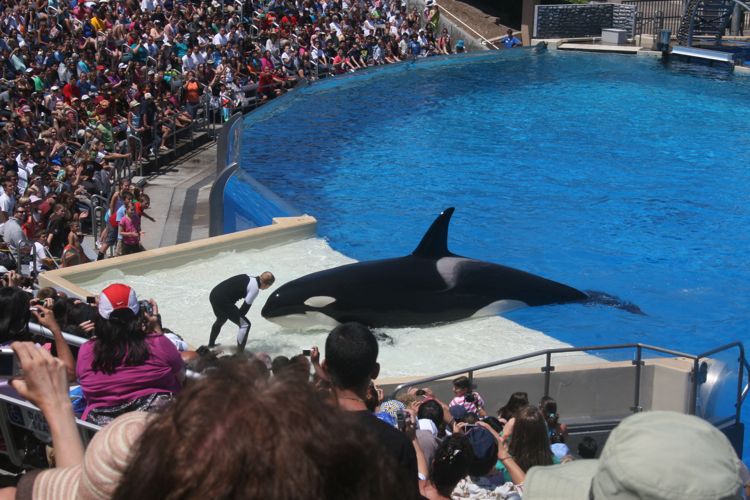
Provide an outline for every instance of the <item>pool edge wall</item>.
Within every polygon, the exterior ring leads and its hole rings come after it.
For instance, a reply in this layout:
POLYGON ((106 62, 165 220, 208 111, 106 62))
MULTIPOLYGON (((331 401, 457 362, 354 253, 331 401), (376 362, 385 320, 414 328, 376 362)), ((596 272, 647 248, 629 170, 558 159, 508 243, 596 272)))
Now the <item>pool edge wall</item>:
POLYGON ((82 298, 93 293, 76 284, 81 282, 90 281, 107 271, 115 269, 128 274, 144 274, 153 270, 180 266, 197 259, 209 258, 221 252, 249 248, 259 249, 309 238, 317 236, 317 222, 314 217, 308 215, 274 218, 272 224, 232 233, 150 250, 135 254, 113 258, 45 272, 39 275, 39 286, 44 287, 52 287, 68 294, 82 298))

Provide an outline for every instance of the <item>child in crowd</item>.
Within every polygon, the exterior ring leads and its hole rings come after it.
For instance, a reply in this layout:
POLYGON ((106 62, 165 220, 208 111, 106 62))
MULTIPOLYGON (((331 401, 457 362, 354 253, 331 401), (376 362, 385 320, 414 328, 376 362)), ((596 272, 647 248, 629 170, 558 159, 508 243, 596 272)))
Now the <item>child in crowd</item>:
POLYGON ((567 438, 567 425, 559 422, 559 415, 556 401, 551 397, 545 396, 540 399, 539 407, 545 418, 551 442, 554 443, 564 443, 567 438))
POLYGON ((458 406, 463 406, 467 412, 475 413, 481 417, 486 416, 484 400, 478 392, 473 391, 472 383, 467 376, 462 376, 453 380, 453 388, 454 398, 449 402, 449 407, 458 406))

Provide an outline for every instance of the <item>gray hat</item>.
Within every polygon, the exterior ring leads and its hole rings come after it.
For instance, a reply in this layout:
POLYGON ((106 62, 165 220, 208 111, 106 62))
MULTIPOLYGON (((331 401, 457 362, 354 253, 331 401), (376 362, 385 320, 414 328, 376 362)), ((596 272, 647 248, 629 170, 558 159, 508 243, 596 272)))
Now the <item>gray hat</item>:
POLYGON ((703 500, 709 498, 719 500, 742 499, 742 482, 740 478, 740 462, 732 446, 723 433, 703 419, 674 412, 652 411, 633 415, 625 419, 612 431, 599 459, 579 460, 562 465, 532 467, 525 478, 523 500, 587 499, 644 500, 703 500))

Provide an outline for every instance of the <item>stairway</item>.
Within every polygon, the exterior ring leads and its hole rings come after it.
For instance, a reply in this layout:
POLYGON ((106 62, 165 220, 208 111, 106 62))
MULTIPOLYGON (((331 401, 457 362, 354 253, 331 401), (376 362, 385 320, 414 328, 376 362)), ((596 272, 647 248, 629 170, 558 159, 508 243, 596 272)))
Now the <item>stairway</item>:
POLYGON ((683 46, 692 46, 695 37, 713 37, 719 40, 723 35, 730 22, 734 4, 734 0, 689 0, 681 20, 677 36, 678 43, 683 46))

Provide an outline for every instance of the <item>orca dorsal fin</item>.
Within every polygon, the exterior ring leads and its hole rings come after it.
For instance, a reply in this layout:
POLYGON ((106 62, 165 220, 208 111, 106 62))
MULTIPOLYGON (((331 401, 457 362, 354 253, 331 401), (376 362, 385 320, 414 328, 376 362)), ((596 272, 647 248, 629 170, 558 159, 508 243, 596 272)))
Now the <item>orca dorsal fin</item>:
POLYGON ((454 211, 454 207, 449 207, 442 212, 435 220, 425 234, 417 247, 412 253, 413 256, 426 257, 440 257, 454 255, 449 252, 447 244, 448 230, 451 217, 454 211))

